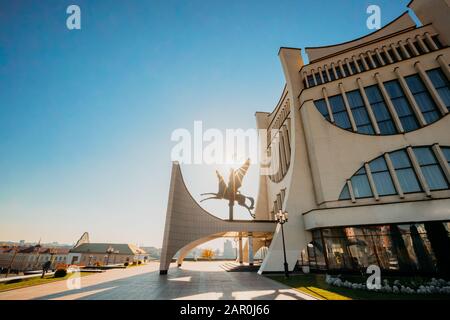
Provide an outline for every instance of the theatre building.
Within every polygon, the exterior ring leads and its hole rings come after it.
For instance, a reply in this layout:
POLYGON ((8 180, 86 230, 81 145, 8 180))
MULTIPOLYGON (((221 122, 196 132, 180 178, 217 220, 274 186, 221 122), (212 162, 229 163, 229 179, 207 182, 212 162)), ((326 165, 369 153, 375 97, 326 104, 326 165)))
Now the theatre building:
MULTIPOLYGON (((285 226, 289 265, 293 267, 297 263, 318 270, 358 271, 374 263, 386 271, 444 273, 450 271, 450 167, 450 89, 449 85, 450 73, 450 13, 449 2, 444 0, 414 0, 409 5, 421 22, 420 26, 416 25, 407 12, 381 29, 366 36, 343 43, 305 49, 309 63, 303 64, 300 48, 281 48, 279 54, 287 84, 273 113, 257 113, 258 128, 277 129, 280 142, 278 146, 280 169, 275 175, 261 179, 258 210, 272 215, 281 209, 290 213, 289 221, 285 226)), ((260 271, 282 270, 282 249, 278 229, 260 271)), ((269 139, 267 153, 273 152, 269 139)))
MULTIPOLYGON (((274 214, 281 210, 289 212, 289 220, 284 226, 287 258, 290 270, 297 266, 309 266, 310 270, 343 271, 359 271, 375 263, 385 272, 421 273, 428 274, 450 273, 450 84, 450 9, 448 0, 413 0, 408 6, 421 22, 418 26, 407 12, 380 29, 365 36, 342 43, 304 49, 309 63, 303 63, 301 48, 280 48, 279 55, 286 82, 279 101, 271 113, 256 112, 257 129, 269 129, 268 139, 262 148, 272 159, 273 172, 270 176, 260 176, 255 212, 257 221, 274 220, 274 214)), ((275 226, 268 251, 260 268, 259 273, 283 270, 283 252, 280 226, 275 226)))

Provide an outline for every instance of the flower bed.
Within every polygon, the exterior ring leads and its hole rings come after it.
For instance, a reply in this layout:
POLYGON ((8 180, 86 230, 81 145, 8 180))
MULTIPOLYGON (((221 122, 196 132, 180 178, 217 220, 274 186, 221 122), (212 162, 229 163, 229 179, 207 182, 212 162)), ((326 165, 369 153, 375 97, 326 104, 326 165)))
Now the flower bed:
POLYGON ((391 283, 386 278, 382 282, 381 289, 368 289, 366 283, 357 283, 342 279, 340 275, 336 276, 326 275, 326 280, 327 284, 339 287, 362 290, 368 290, 377 292, 392 293, 397 294, 401 293, 406 294, 450 294, 450 282, 443 279, 437 279, 433 278, 427 281, 405 281, 395 280, 391 283))

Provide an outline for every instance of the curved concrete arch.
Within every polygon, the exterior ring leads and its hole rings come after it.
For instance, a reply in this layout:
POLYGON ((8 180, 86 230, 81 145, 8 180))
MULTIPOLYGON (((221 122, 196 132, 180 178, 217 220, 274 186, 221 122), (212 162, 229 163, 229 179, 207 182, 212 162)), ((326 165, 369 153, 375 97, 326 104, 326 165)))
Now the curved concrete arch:
POLYGON ((183 255, 194 242, 201 243, 206 238, 229 232, 236 232, 242 234, 252 233, 256 237, 274 233, 275 227, 275 221, 269 220, 223 220, 214 216, 202 208, 195 200, 189 192, 184 182, 179 163, 173 161, 171 179, 166 217, 165 228, 160 263, 160 274, 166 274, 173 257, 179 250, 185 248, 183 255))
POLYGON ((196 247, 200 245, 209 241, 217 239, 224 236, 227 233, 219 233, 219 234, 208 236, 204 238, 202 238, 192 242, 180 249, 178 258, 177 259, 177 263, 178 267, 180 267, 188 253, 196 247))

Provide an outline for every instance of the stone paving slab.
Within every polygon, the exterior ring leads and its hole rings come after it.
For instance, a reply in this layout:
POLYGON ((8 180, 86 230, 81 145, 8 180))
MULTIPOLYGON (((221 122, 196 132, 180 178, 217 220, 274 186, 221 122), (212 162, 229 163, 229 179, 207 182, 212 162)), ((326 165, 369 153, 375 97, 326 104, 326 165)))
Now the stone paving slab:
POLYGON ((117 269, 109 270, 104 273, 91 275, 80 278, 81 284, 81 289, 68 289, 66 281, 61 281, 25 288, 8 291, 0 293, 0 300, 23 299, 42 299, 49 300, 53 299, 68 300, 76 299, 101 300, 122 300, 195 299, 207 300, 211 299, 242 300, 252 299, 259 300, 272 300, 276 299, 291 300, 313 300, 314 298, 263 276, 249 272, 226 272, 220 268, 221 262, 185 262, 181 268, 172 265, 167 276, 159 276, 159 263, 152 262, 144 266, 129 268, 123 270, 117 269))

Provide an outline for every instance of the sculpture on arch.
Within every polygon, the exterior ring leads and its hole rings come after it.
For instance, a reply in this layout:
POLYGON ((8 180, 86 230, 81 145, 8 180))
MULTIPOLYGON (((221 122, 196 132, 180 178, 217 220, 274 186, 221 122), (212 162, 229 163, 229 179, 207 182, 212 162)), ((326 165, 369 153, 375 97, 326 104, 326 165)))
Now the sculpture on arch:
POLYGON ((238 169, 230 169, 228 184, 226 184, 222 175, 216 170, 216 174, 219 180, 218 191, 217 193, 204 193, 200 196, 210 195, 212 196, 201 200, 200 202, 213 199, 224 199, 229 201, 229 220, 233 220, 233 211, 235 200, 241 206, 247 209, 252 218, 255 218, 255 214, 251 212, 254 208, 254 198, 246 196, 240 193, 239 189, 242 185, 242 181, 244 177, 247 172, 250 165, 250 159, 247 159, 245 163, 238 169), (249 200, 249 204, 247 204, 247 200, 249 200))

